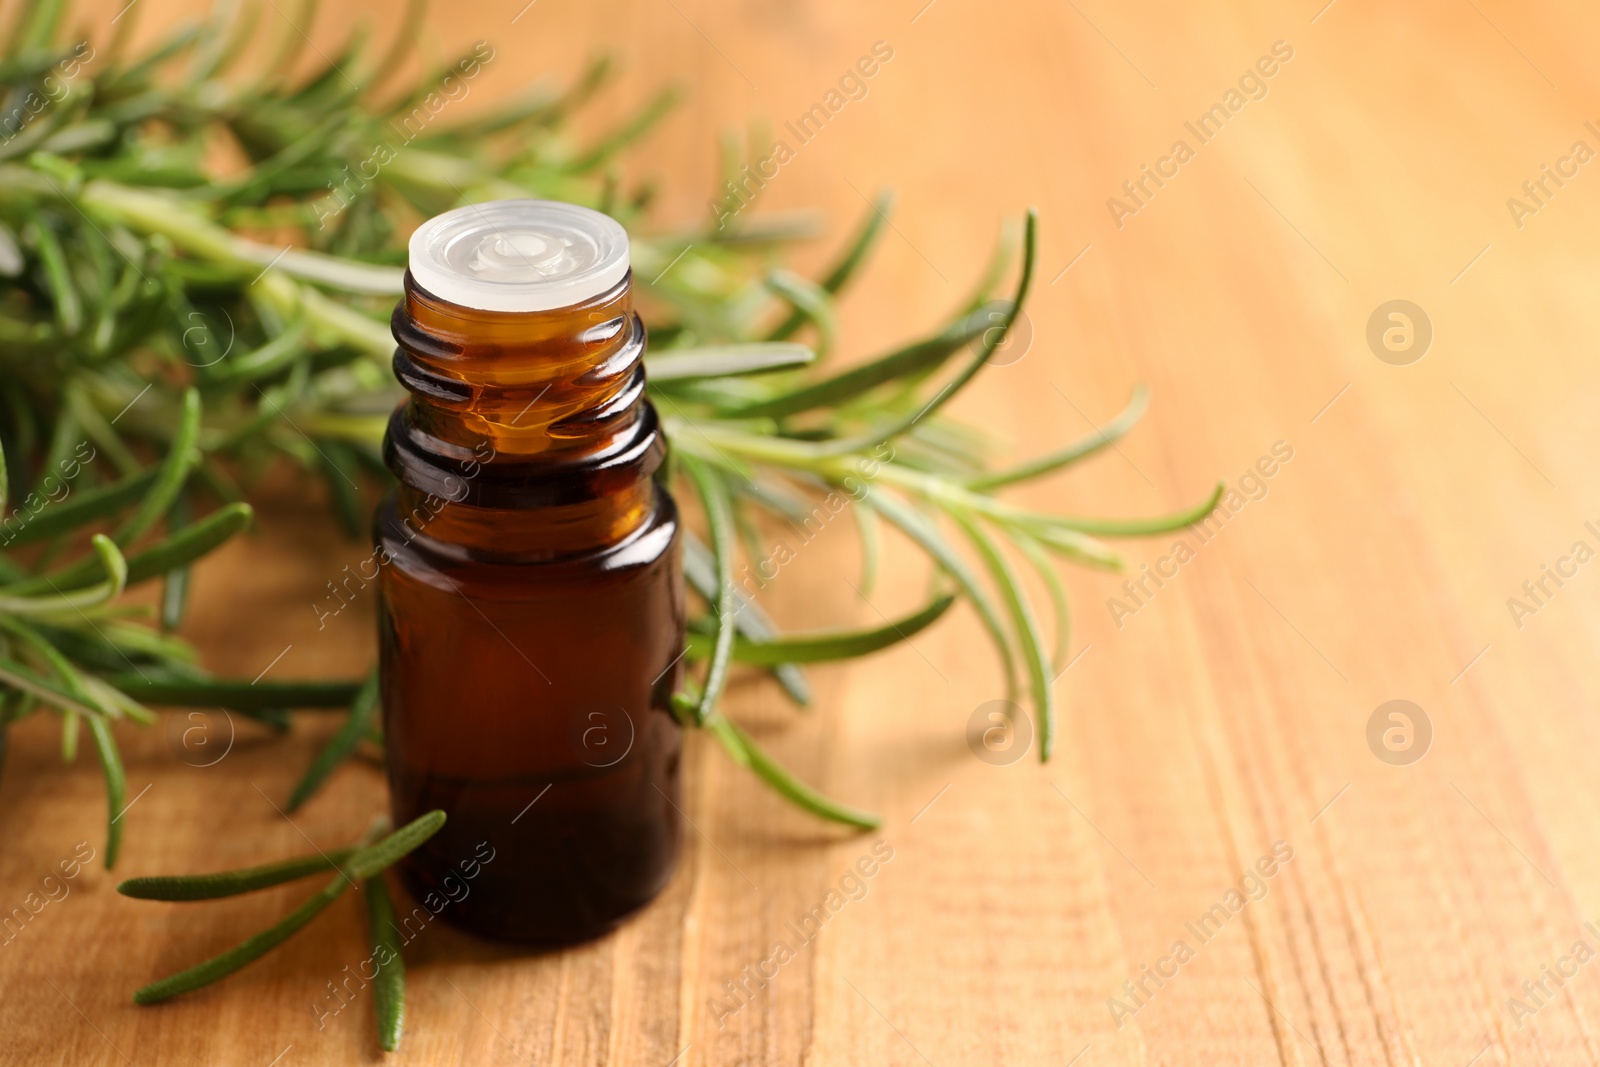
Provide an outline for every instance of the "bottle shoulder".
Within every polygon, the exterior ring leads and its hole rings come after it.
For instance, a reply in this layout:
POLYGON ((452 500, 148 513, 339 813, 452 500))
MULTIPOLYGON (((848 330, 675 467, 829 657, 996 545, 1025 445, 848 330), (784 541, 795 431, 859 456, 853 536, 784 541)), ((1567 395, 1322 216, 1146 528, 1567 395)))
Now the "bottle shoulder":
MULTIPOLYGON (((431 519, 424 508, 421 514, 401 515, 398 493, 391 493, 378 508, 374 521, 374 536, 380 563, 392 563, 423 580, 446 587, 453 574, 471 569, 480 577, 502 571, 509 582, 524 582, 532 568, 543 577, 564 577, 588 574, 600 579, 646 569, 670 557, 675 561, 681 537, 679 511, 669 491, 653 484, 652 505, 645 519, 619 540, 571 552, 505 549, 489 550, 442 539, 430 534, 431 519), (442 576, 436 581, 429 581, 429 572, 442 576)), ((443 501, 443 509, 466 507, 443 501)), ((484 516, 492 530, 493 516, 484 516)))

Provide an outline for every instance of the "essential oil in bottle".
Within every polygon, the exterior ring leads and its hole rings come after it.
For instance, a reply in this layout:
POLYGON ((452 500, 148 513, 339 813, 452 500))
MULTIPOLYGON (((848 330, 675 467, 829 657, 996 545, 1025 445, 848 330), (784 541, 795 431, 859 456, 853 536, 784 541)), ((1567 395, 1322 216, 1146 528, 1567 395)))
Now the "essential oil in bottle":
POLYGON ((412 395, 390 420, 384 458, 401 483, 374 522, 381 566, 380 665, 388 776, 396 826, 438 807, 449 815, 443 829, 402 863, 402 877, 421 903, 441 919, 491 938, 561 945, 596 937, 654 898, 668 880, 680 848, 680 728, 668 705, 680 677, 685 621, 676 506, 656 476, 666 448, 656 413, 645 396, 644 328, 632 305, 628 238, 615 219, 556 201, 514 200, 466 206, 428 220, 411 238, 404 296, 393 316, 395 374, 412 395))

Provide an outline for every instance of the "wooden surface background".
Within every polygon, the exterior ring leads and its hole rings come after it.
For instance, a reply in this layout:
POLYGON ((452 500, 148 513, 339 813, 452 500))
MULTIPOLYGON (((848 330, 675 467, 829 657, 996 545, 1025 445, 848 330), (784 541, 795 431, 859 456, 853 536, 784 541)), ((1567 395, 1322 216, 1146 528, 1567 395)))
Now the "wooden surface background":
MULTIPOLYGON (((1002 695, 989 651, 969 612, 874 660, 818 673, 819 711, 797 716, 765 685, 741 684, 730 707, 788 764, 835 795, 886 814, 881 834, 852 837, 795 813, 697 737, 690 746, 687 855, 661 900, 613 937, 560 955, 522 956, 435 926, 410 951, 409 1031, 397 1064, 1201 1064, 1568 1065, 1600 1061, 1600 934, 1600 777, 1596 773, 1600 564, 1584 566, 1517 619, 1507 601, 1583 542, 1600 549, 1595 335, 1600 163, 1589 162, 1517 221, 1506 202, 1581 141, 1598 150, 1600 10, 1575 3, 1454 0, 1128 5, 1092 0, 838 4, 692 0, 452 0, 429 15, 429 43, 443 52, 490 40, 498 55, 473 93, 503 93, 537 74, 568 77, 594 49, 613 48, 628 66, 603 108, 619 113, 675 79, 690 96, 631 166, 663 176, 662 222, 704 213, 719 128, 769 116, 777 136, 881 39, 894 57, 770 185, 761 209, 821 207, 829 234, 801 264, 822 263, 880 186, 900 192, 894 227, 842 312, 847 359, 924 331, 960 300, 1004 219, 1032 202, 1042 210, 1042 266, 1025 357, 989 371, 956 407, 1021 455, 1078 436, 1148 382, 1152 412, 1118 450, 1017 498, 1074 513, 1163 513, 1241 478, 1283 441, 1293 458, 1119 628, 1108 605, 1122 579, 1074 571, 1074 664, 1055 684, 1065 712, 1055 761, 980 762, 964 741, 973 709, 1002 695), (709 1006, 882 839, 894 856, 742 1010, 719 1021, 709 1006), (1373 310, 1397 298, 1424 308, 1435 335, 1424 359, 1404 367, 1379 361, 1365 339, 1373 310), (1375 708, 1411 700, 1432 727, 1426 756, 1403 766, 1378 759, 1366 737, 1375 708), (1186 129, 1281 40, 1293 54, 1204 145, 1186 129), (1119 227, 1106 202, 1182 138, 1194 154, 1119 227), (1228 891, 1280 840, 1293 853, 1236 915, 1228 891), (1193 953, 1150 996, 1125 992, 1181 940, 1193 953), (1221 902, 1230 918, 1206 941, 1188 926, 1221 902)), ((348 896, 285 949, 213 989, 155 1009, 130 1004, 132 989, 237 941, 297 901, 301 888, 198 907, 126 901, 96 864, 0 951, 0 1063, 298 1064, 376 1061, 369 995, 319 1025, 313 1004, 362 952, 358 900, 348 896)), ((179 762, 163 729, 124 732, 132 806, 119 875, 221 868, 349 840, 383 801, 379 770, 355 764, 291 822, 276 809, 331 723, 304 715, 292 740, 272 741, 242 723, 230 754, 209 769, 179 762)), ((373 655, 367 603, 318 630, 312 605, 327 579, 366 551, 331 530, 293 484, 266 488, 260 529, 201 569, 189 631, 218 671, 279 676, 355 675, 373 655)), ((81 840, 101 847, 104 801, 92 758, 63 769, 48 721, 19 729, 1 784, 0 904, 9 911, 81 840)), ((899 553, 871 608, 855 600, 852 532, 841 523, 785 571, 763 598, 792 626, 869 621, 914 603, 926 578, 913 553, 899 553)), ((375 0, 328 14, 307 32, 328 43, 375 0)), ((1126 546, 1134 572, 1172 553, 1169 535, 1126 546)), ((139 0, 146 31, 180 13, 169 0, 139 0)))

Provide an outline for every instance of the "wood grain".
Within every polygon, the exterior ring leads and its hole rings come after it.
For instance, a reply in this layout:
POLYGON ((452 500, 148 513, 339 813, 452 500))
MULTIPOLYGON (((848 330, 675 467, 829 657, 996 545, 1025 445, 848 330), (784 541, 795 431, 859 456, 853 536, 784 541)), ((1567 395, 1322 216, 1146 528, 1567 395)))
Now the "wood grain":
MULTIPOLYGON (((820 264, 880 186, 900 192, 893 230, 842 311, 847 360, 924 330, 965 295, 1003 219, 1032 202, 1043 212, 1042 269, 1025 357, 987 372, 957 407, 1018 455, 1054 446, 1115 411, 1137 381, 1154 392, 1147 422, 1112 453, 1016 498, 1073 513, 1163 513, 1243 477, 1281 441, 1294 453, 1228 523, 1119 625, 1108 605, 1123 577, 1072 572, 1074 665, 1055 683, 1064 711, 1055 761, 988 765, 964 741, 973 709, 1004 694, 970 612, 872 660, 818 674, 818 711, 796 716, 763 684, 741 684, 731 708, 782 760, 835 795, 886 813, 882 834, 852 837, 799 816, 697 739, 689 751, 689 851, 664 897, 615 936, 563 954, 524 956, 433 926, 411 951, 408 1037, 395 1063, 788 1064, 1571 1064, 1600 1062, 1600 962, 1581 965, 1531 1018, 1511 1005, 1600 920, 1600 776, 1596 775, 1600 566, 1583 566, 1519 626, 1506 604, 1600 520, 1600 368, 1593 359, 1600 164, 1588 163, 1517 225, 1506 201, 1594 132, 1600 16, 1592 7, 1485 0, 1145 6, 911 0, 884 5, 538 0, 458 0, 430 15, 430 47, 492 42, 498 54, 474 93, 505 93, 538 72, 567 77, 593 49, 612 47, 628 65, 606 108, 617 115, 670 79, 689 89, 688 101, 629 166, 664 177, 661 220, 704 214, 719 128, 766 115, 778 137, 880 39, 895 55, 770 184, 757 210, 821 206, 829 234, 802 262, 820 264), (894 856, 736 1015, 709 1008, 882 839, 894 856), (1401 297, 1426 309, 1435 337, 1422 361, 1395 367, 1376 359, 1364 336, 1375 307, 1401 297), (1368 750, 1367 720, 1389 699, 1415 701, 1433 726, 1426 758, 1397 767, 1368 750), (1294 52, 1206 144, 1185 130, 1281 40, 1294 52), (1294 850, 1253 901, 1203 941, 1190 930, 1279 840, 1294 850), (1194 154, 1119 227, 1106 202, 1181 139, 1194 154), (1184 940, 1194 957, 1137 1002, 1122 989, 1184 940), (1138 1011, 1114 1022, 1111 997, 1138 1011)), ((319 1024, 313 1002, 361 955, 358 902, 347 898, 290 945, 216 988, 155 1009, 132 1006, 131 989, 236 941, 296 900, 294 889, 199 908, 123 901, 93 865, 0 952, 0 1063, 340 1063, 378 1060, 368 994, 319 1024)), ((379 771, 352 765, 291 823, 275 810, 331 724, 306 714, 286 741, 241 724, 229 756, 204 770, 176 761, 163 729, 124 732, 131 795, 120 874, 218 868, 347 840, 383 801, 379 771)), ((264 487, 261 529, 204 567, 189 631, 218 670, 252 676, 287 648, 273 676, 354 675, 373 655, 367 603, 318 628, 310 602, 359 547, 330 530, 298 486, 264 487)), ((104 804, 92 760, 62 768, 47 722, 18 729, 1 784, 0 907, 18 903, 78 841, 101 845, 104 804)), ((852 531, 842 523, 806 548, 762 598, 796 627, 890 615, 915 601, 926 576, 914 552, 898 551, 870 607, 854 597, 852 531)), ((1131 575, 1171 554, 1172 536, 1127 544, 1131 575)), ((310 32, 324 43, 375 1, 330 14, 310 32)), ((176 18, 179 4, 140 0, 150 26, 176 18)))

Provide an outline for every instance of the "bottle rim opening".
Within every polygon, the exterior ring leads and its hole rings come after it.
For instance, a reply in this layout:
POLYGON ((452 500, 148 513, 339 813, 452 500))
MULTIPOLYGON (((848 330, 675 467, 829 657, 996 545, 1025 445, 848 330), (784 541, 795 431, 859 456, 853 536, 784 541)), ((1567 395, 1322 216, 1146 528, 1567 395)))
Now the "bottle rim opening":
POLYGON ((415 284, 438 298, 473 310, 501 312, 544 312, 583 303, 613 289, 630 270, 630 251, 627 233, 615 219, 591 209, 559 201, 518 199, 466 205, 434 217, 416 229, 409 242, 409 269, 415 284))

